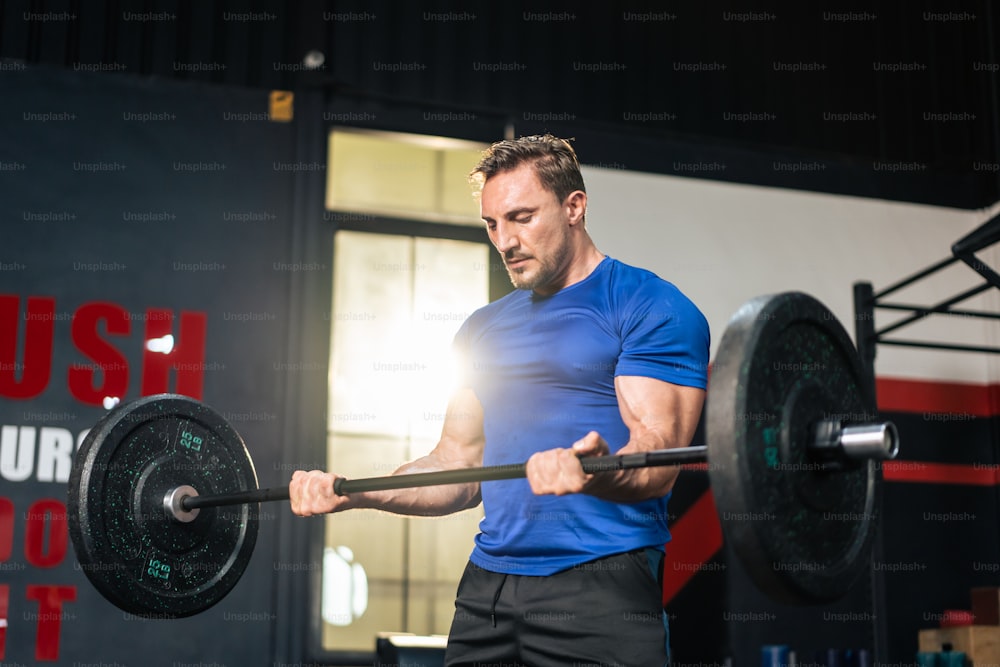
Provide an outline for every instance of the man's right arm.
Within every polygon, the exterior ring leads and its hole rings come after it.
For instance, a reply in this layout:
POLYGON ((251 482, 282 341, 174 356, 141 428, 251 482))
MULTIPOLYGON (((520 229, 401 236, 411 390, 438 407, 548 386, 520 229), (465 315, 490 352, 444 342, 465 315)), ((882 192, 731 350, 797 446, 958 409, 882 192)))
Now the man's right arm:
MULTIPOLYGON (((403 515, 434 516, 448 514, 478 505, 480 501, 479 483, 456 484, 356 493, 339 496, 332 491, 338 474, 315 470, 307 472, 298 470, 294 473, 289 487, 292 511, 300 517, 359 508, 378 509, 403 515)), ((440 440, 429 454, 403 465, 391 474, 421 473, 482 466, 485 441, 483 430, 483 412, 481 404, 472 389, 466 387, 457 391, 449 402, 440 440)))

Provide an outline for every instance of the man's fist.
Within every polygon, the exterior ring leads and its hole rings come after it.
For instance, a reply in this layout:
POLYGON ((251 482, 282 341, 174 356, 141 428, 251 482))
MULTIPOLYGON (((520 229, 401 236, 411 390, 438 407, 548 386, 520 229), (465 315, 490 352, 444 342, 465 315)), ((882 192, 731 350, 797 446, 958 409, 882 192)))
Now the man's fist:
POLYGON ((291 508, 294 513, 300 516, 308 516, 339 511, 348 507, 349 501, 348 496, 339 496, 334 491, 334 484, 338 476, 324 471, 314 470, 307 472, 299 470, 293 473, 289 487, 291 508))
POLYGON ((588 482, 592 479, 593 475, 585 473, 579 461, 580 457, 597 456, 606 456, 609 452, 609 447, 597 432, 591 431, 583 438, 575 443, 569 448, 559 448, 537 453, 530 457, 526 465, 526 475, 533 492, 537 495, 549 494, 562 495, 583 492, 588 482))

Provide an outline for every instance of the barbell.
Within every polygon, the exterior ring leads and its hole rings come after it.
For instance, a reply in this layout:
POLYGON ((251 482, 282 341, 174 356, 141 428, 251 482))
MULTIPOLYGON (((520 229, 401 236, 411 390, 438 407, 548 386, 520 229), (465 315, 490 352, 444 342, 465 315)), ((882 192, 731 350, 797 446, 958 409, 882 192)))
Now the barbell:
MULTIPOLYGON (((869 567, 878 511, 877 493, 878 461, 896 457, 900 441, 894 424, 877 420, 874 397, 849 336, 831 312, 816 299, 799 291, 759 297, 744 304, 732 317, 718 346, 706 400, 705 429, 707 445, 580 459, 587 473, 705 462, 724 537, 756 585, 776 601, 794 604, 826 603, 843 597, 869 567)), ((142 617, 171 618, 194 615, 221 601, 236 584, 250 560, 257 537, 259 502, 289 499, 288 488, 259 489, 254 467, 242 437, 217 411, 198 401, 181 395, 161 394, 121 404, 109 412, 91 429, 78 451, 69 477, 67 506, 69 531, 80 566, 97 590, 120 609, 142 617)), ((526 476, 524 463, 359 479, 338 479, 334 489, 339 494, 434 485, 518 479, 526 476)))

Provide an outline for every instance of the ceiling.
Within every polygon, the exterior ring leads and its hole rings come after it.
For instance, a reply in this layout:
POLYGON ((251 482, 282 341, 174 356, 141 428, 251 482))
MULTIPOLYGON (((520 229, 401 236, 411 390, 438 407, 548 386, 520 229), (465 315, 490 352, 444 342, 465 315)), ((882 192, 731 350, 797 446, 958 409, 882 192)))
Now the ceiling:
MULTIPOLYGON (((568 2, 496 3, 284 0, 56 1, 0 1, 0 57, 36 64, 128 75, 271 89, 321 88, 332 96, 354 100, 357 109, 407 107, 420 110, 419 122, 439 133, 478 139, 504 125, 590 129, 640 142, 646 137, 757 151, 775 150, 866 165, 890 163, 976 182, 977 198, 987 203, 997 200, 998 85, 997 18, 988 1, 946 3, 900 0, 869 3, 869 9, 845 10, 812 3, 764 3, 736 11, 718 2, 597 3, 579 8, 568 2)), ((388 113, 377 125, 398 125, 388 113)))

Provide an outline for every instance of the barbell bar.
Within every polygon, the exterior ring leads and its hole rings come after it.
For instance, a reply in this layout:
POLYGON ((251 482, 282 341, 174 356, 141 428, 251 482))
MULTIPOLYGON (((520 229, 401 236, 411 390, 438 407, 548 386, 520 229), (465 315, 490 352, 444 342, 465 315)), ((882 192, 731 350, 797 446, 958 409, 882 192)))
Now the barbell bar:
MULTIPOLYGON (((797 604, 823 603, 842 598, 868 568, 878 512, 878 462, 897 456, 900 438, 893 423, 877 420, 873 396, 847 332, 821 302, 798 291, 751 299, 731 318, 716 353, 706 401, 705 428, 707 445, 580 459, 585 472, 596 473, 634 468, 705 463, 725 539, 755 584, 776 601, 797 604)), ((97 423, 80 446, 69 479, 67 505, 70 534, 82 571, 108 600, 129 613, 155 618, 190 616, 218 603, 233 588, 250 560, 258 528, 258 503, 288 499, 288 487, 258 489, 255 469, 241 437, 219 413, 195 399, 170 394, 142 398, 117 406, 97 423)), ((458 483, 507 481, 525 477, 525 463, 336 481, 337 494, 458 483)))
MULTIPOLYGON (((816 426, 817 435, 809 450, 827 463, 837 465, 849 461, 894 459, 898 452, 898 431, 892 422, 843 427, 837 420, 825 420, 816 426)), ((347 495, 351 493, 513 479, 526 477, 526 463, 521 463, 355 479, 338 478, 333 486, 336 495, 347 495)), ((588 474, 651 467, 675 466, 693 463, 709 463, 708 446, 693 445, 681 448, 665 449, 622 455, 583 457, 579 460, 583 471, 588 474)), ((286 500, 290 498, 289 487, 268 488, 245 492, 202 496, 189 485, 170 489, 164 499, 164 510, 171 518, 187 522, 192 511, 200 508, 286 500)))

